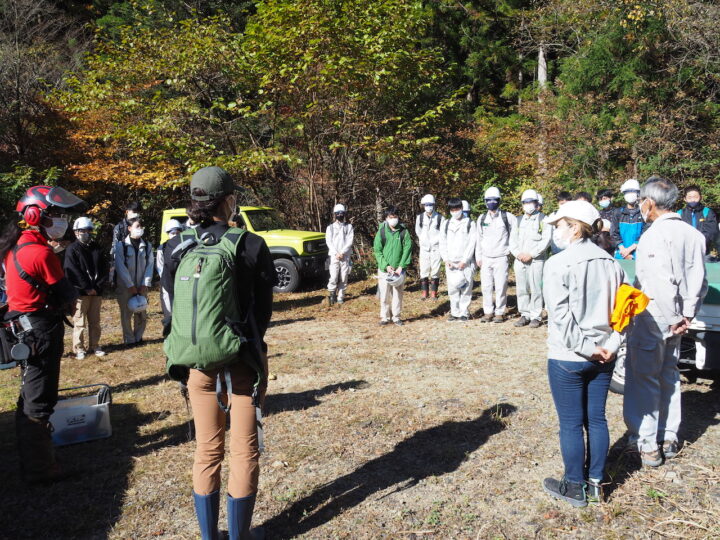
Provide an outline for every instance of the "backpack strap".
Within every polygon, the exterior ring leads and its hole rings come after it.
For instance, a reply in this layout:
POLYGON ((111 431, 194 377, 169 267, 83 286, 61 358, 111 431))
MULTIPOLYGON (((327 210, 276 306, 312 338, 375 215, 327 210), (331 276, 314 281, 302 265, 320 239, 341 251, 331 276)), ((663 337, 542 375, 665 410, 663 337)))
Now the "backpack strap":
POLYGON ((420 228, 422 228, 424 223, 424 216, 425 212, 422 212, 419 217, 419 224, 420 228))
POLYGON ((386 243, 386 230, 385 232, 386 225, 384 222, 380 229, 381 243, 382 247, 384 247, 386 243))
POLYGON ((17 245, 12 249, 14 266, 20 278, 37 290, 45 294, 49 294, 49 287, 47 284, 37 280, 23 269, 17 258, 17 254, 19 250, 26 246, 36 244, 43 245, 37 242, 27 242, 22 244, 17 245))
POLYGON ((441 223, 441 218, 440 214, 437 214, 436 217, 436 230, 438 230, 439 231, 441 223))
POLYGON ((485 223, 487 215, 487 211, 486 213, 483 213, 480 217, 479 223, 480 227, 483 227, 485 223))
POLYGON ((450 219, 448 219, 449 220, 446 220, 445 233, 446 237, 448 233, 450 219))
POLYGON ((507 233, 510 233, 510 225, 507 216, 507 212, 503 210, 501 210, 501 217, 503 221, 507 233))
POLYGON ((467 234, 469 234, 471 229, 472 222, 470 218, 466 218, 468 219, 467 230, 467 234))

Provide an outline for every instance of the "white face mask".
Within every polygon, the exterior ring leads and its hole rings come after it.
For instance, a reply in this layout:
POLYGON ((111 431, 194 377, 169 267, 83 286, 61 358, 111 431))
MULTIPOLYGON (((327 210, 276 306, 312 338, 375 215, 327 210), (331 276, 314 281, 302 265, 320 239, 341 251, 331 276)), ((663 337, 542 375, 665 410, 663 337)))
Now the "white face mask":
POLYGON ((567 228, 559 228, 557 227, 553 229, 552 237, 554 244, 561 250, 566 249, 571 243, 567 235, 569 231, 567 228))
POLYGON ((126 219, 129 220, 139 217, 139 214, 133 211, 128 211, 127 214, 126 219))
POLYGON ((397 227, 399 220, 398 218, 387 218, 387 222, 389 226, 393 228, 397 227))
POLYGON ((78 232, 76 235, 79 241, 84 244, 88 244, 90 241, 90 233, 86 232, 82 231, 84 232, 78 232))
POLYGON ((425 212, 429 215, 431 215, 433 213, 434 209, 434 205, 425 205, 425 212))
POLYGON ((536 211, 537 207, 535 203, 524 203, 523 206, 523 210, 526 214, 530 215, 534 213, 536 211))
POLYGON ((461 219, 463 212, 460 210, 456 210, 458 211, 451 211, 450 213, 453 219, 461 219))
POLYGON ((645 201, 642 202, 639 208, 642 220, 645 222, 647 222, 648 221, 649 213, 643 213, 642 208, 643 205, 645 201))
POLYGON ((130 229, 130 237, 133 239, 137 239, 141 238, 144 234, 144 228, 132 228, 134 229, 130 229))
POLYGON ((610 206, 611 202, 609 199, 606 199, 599 201, 599 206, 604 209, 608 208, 610 206))
POLYGON ((67 219, 63 218, 54 218, 50 218, 52 221, 52 225, 48 227, 43 227, 47 236, 51 239, 57 239, 62 238, 66 231, 68 227, 68 223, 67 219))
POLYGON ((638 198, 638 194, 634 192, 629 192, 624 194, 624 198, 627 203, 630 204, 634 204, 637 202, 638 198))

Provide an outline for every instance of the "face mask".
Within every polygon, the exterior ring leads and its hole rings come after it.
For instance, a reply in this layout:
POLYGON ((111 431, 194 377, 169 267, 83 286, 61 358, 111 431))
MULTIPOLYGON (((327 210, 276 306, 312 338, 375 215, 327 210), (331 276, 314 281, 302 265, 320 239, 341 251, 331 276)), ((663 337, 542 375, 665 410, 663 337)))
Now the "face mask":
POLYGON ((599 202, 599 206, 604 209, 606 209, 610 206, 611 202, 609 199, 604 199, 606 200, 602 200, 599 202))
POLYGON ((434 205, 425 205, 425 212, 429 215, 433 213, 434 209, 434 205))
POLYGON ((638 194, 634 192, 629 192, 624 194, 624 198, 627 203, 630 204, 634 204, 636 203, 638 198, 638 194))
POLYGON ((59 243, 57 245, 53 246, 52 247, 54 253, 56 254, 60 253, 65 250, 65 246, 63 244, 59 243))
POLYGON ((497 210, 499 206, 499 201, 493 200, 489 200, 485 203, 488 210, 493 211, 497 210))
POLYGON ((80 242, 84 244, 88 244, 90 240, 90 233, 86 232, 78 232, 76 236, 80 242))
POLYGON ((647 222, 649 215, 649 211, 646 215, 646 213, 643 213, 642 208, 645 201, 642 201, 644 202, 640 204, 640 208, 639 208, 643 222, 647 222))
POLYGON ((128 211, 127 214, 126 219, 129 220, 139 217, 139 214, 133 211, 128 211))
POLYGON ((699 201, 695 201, 693 202, 688 202, 687 205, 689 208, 693 209, 697 208, 700 204, 700 202, 699 201))
POLYGON ((133 239, 137 239, 141 238, 144 234, 144 228, 137 228, 135 229, 131 229, 130 232, 130 237, 133 239))
POLYGON ((389 226, 393 228, 397 227, 399 220, 398 218, 387 218, 387 222, 389 226))
POLYGON ((552 236, 554 244, 561 250, 566 249, 570 244, 570 242, 566 235, 567 229, 561 229, 556 227, 553 230, 552 236))
POLYGON ((335 216, 336 220, 340 222, 344 222, 345 218, 345 214, 342 214, 338 213, 340 214, 335 214, 335 216))
POLYGON ((450 213, 453 219, 460 219, 462 216, 463 212, 461 210, 459 211, 451 211, 450 213))
POLYGON ((534 213, 536 210, 536 204, 534 203, 526 203, 524 204, 523 205, 523 210, 526 214, 530 215, 534 213))
POLYGON ((44 227, 45 232, 48 237, 52 239, 57 239, 61 238, 67 230, 68 226, 68 221, 63 218, 52 218, 52 225, 48 227, 44 227))

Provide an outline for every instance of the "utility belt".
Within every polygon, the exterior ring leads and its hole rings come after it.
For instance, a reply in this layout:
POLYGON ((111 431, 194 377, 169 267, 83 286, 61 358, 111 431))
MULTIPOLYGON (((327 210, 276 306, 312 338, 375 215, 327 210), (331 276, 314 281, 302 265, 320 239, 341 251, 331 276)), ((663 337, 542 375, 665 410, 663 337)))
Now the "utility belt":
POLYGON ((0 325, 0 370, 9 369, 19 365, 24 368, 29 358, 34 352, 36 340, 32 334, 32 330, 38 330, 41 335, 47 332, 49 325, 60 323, 63 319, 62 314, 58 311, 47 309, 40 312, 6 312, 0 325))

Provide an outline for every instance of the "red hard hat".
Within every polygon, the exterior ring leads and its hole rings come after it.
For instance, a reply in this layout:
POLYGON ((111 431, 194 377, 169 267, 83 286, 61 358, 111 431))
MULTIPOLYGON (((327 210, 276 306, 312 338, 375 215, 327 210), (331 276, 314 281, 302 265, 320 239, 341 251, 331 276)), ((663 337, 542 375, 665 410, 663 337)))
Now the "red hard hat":
POLYGON ((42 210, 46 210, 52 207, 57 207, 65 209, 81 210, 86 205, 83 201, 71 193, 60 187, 53 187, 42 185, 30 187, 16 205, 16 211, 22 214, 29 206, 35 206, 42 210))

